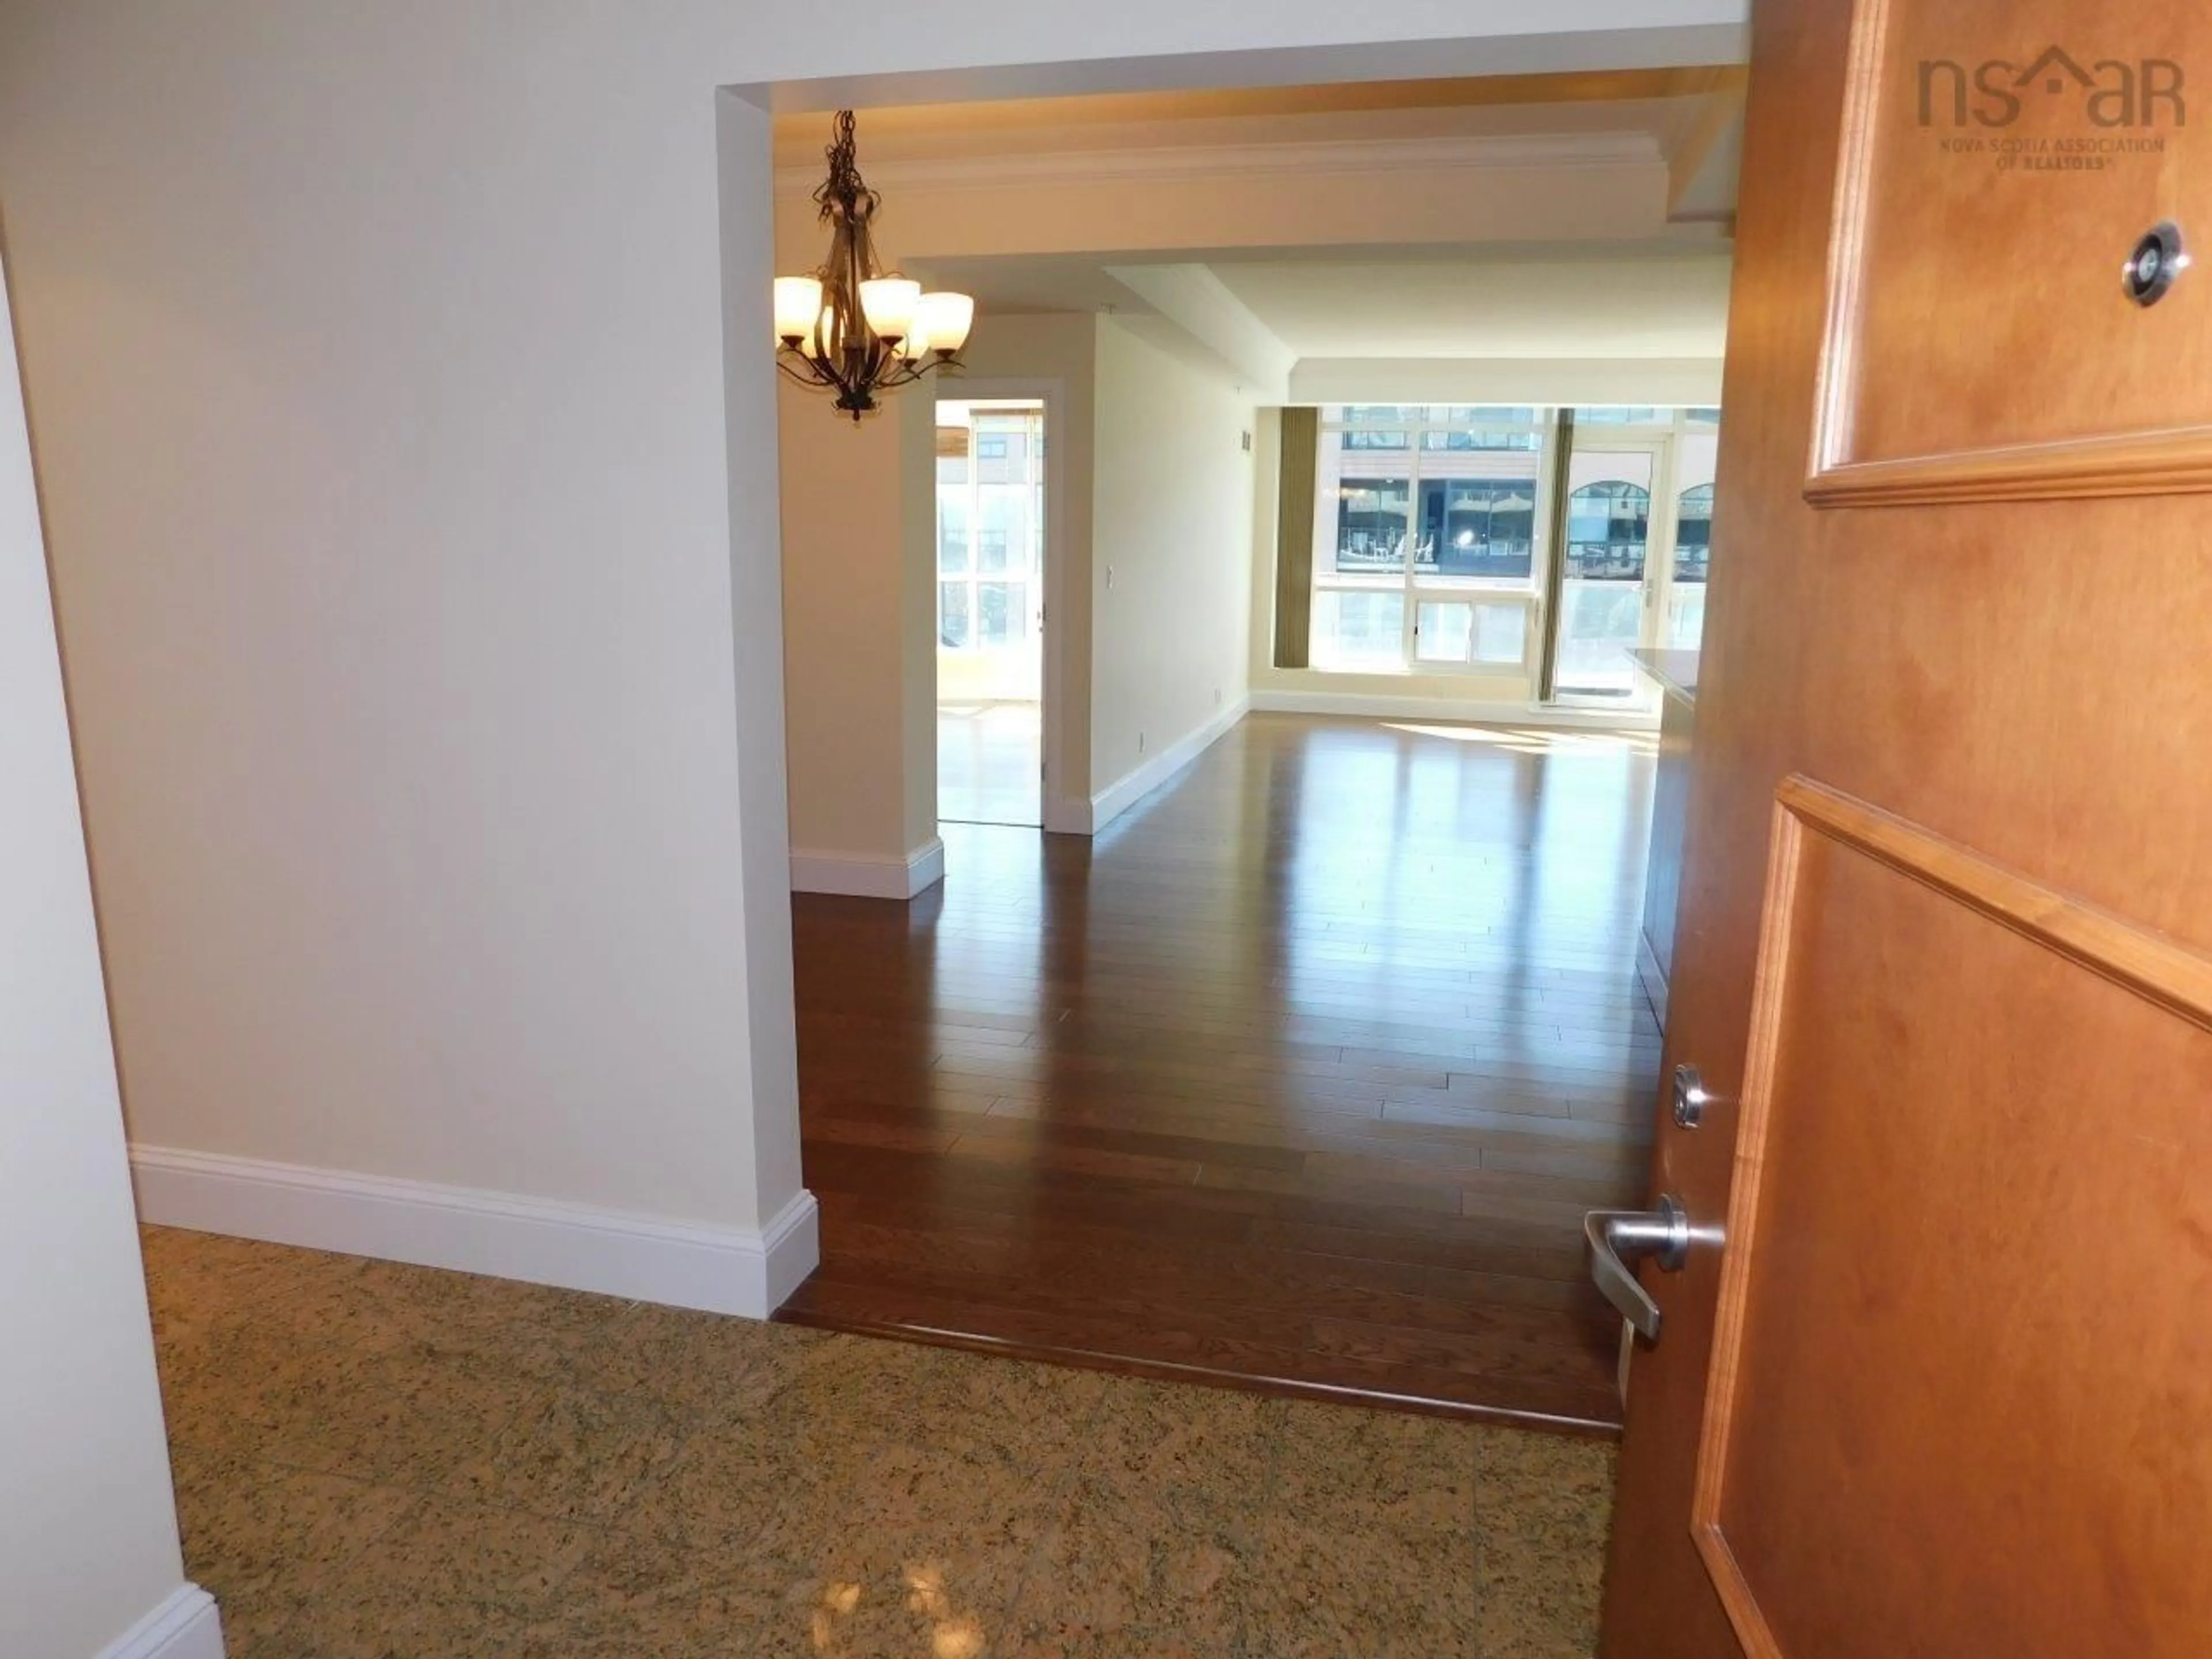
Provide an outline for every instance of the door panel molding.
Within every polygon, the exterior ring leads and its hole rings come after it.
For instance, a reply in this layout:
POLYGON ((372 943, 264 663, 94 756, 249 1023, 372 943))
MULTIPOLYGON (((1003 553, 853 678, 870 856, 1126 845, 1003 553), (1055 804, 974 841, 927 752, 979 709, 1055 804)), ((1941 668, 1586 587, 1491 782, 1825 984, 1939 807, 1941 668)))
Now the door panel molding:
MULTIPOLYGON (((1729 1522, 1730 1462, 1743 1432, 1739 1406, 1754 1398, 1771 1417, 1775 1389, 1748 1374, 1745 1352, 1760 1288, 1772 1304, 1772 1285, 1759 1286, 1762 1201, 1771 1180, 1778 1085, 1791 1042, 1804 1037, 1791 1029, 1792 977, 1813 929, 1844 927, 1832 904, 1815 921, 1800 901, 1824 879, 1832 886, 1846 866, 1815 860, 1864 860, 1947 901, 1930 914, 1970 913, 2202 1032, 2212 1032, 2212 959, 1988 860, 1969 848, 1802 775, 1791 775, 1777 790, 1741 1108, 1714 1345, 1696 1464, 1691 1518, 1693 1542, 1749 1659, 1804 1659, 1780 1641, 1729 1522)), ((1998 1006, 2016 992, 2011 981, 1995 975, 1982 988, 1998 1006)), ((2119 1117, 2109 1128, 2150 1131, 2152 1115, 2119 1117)), ((1972 963, 1945 960, 1941 972, 1972 977, 1972 963)), ((1844 1019, 1857 1018, 1830 995, 1820 1012, 1844 1019)), ((1888 963, 1899 974, 1913 970, 1909 956, 1888 963)), ((1796 1287, 1814 1300, 1830 1286, 1796 1287)), ((1802 1182, 1808 1168, 1801 1152, 1796 1174, 1802 1182)), ((2191 1224, 2179 1218, 2185 1243, 2191 1224)))
POLYGON ((1808 781, 1792 777, 1778 793, 1751 1014, 1747 1064, 1711 1362, 1692 1494, 1691 1531, 1727 1615, 1752 1659, 1779 1659, 1781 1651, 1722 1522, 1721 1513, 1744 1332, 1744 1314, 1761 1185, 1775 1058, 1779 1048, 1790 940, 1793 934, 1805 837, 1804 821, 1793 808, 1790 796, 1808 781))
MULTIPOLYGON (((2129 240, 2158 217, 2176 217, 2200 237, 2212 231, 2212 193, 2170 154, 2116 162, 2136 185, 2130 201, 2079 228, 2055 228, 2068 210, 2015 171, 1964 186, 1978 200, 1962 201, 1958 179, 1996 158, 1947 155, 1932 132, 1908 133, 1901 99, 1916 94, 1924 121, 1930 94, 1920 77, 1932 42, 1987 38, 1952 0, 1859 0, 1854 9, 1828 257, 1826 311, 1805 496, 1814 507, 1841 507, 2195 493, 2212 490, 2212 405, 2191 395, 2160 401, 2112 395, 2115 386, 2156 384, 2129 371, 2191 361, 2212 335, 2212 298, 2186 281, 2154 311, 2134 312, 2117 280, 2129 240), (1988 385, 1960 374, 1975 353, 1998 354, 2002 343, 1975 335, 1969 313, 1990 266, 2011 266, 2049 295, 2062 338, 2086 329, 2100 338, 2109 373, 2080 362, 2024 365, 2022 396, 1992 401, 1988 385), (1929 309, 1924 334, 1907 343, 1885 290, 1929 309), (2051 409, 2091 410, 2085 429, 2057 434, 2033 427, 2051 409), (1936 249, 1954 278, 1931 285, 1909 263, 1936 249), (1936 389, 1958 394, 1952 406, 1917 406, 1918 394, 1936 389), (1905 172, 1917 172, 1924 190, 1899 189, 1905 172), (1913 415, 1890 418, 1892 406, 1914 406, 1913 415), (1882 431, 1868 437, 1868 412, 1882 431)), ((2036 18, 2022 15, 2014 31, 2023 49, 2045 44, 2036 18)), ((1993 144, 2018 129, 1967 126, 1962 142, 1993 144)), ((2159 138, 2177 153, 2189 142, 2185 126, 2159 138)), ((2022 127, 2033 126, 2043 106, 2030 95, 2022 127)))
POLYGON ((2208 1030, 2212 1030, 2212 960, 2072 896, 2056 891, 1928 830, 1800 775, 1786 779, 1776 792, 1778 818, 1793 842, 1811 830, 1905 875, 2208 1030))
POLYGON ((2203 493, 2212 490, 2212 425, 2153 434, 2093 438, 1875 462, 1834 462, 1817 468, 1804 486, 1807 501, 1820 507, 1881 507, 2203 493))

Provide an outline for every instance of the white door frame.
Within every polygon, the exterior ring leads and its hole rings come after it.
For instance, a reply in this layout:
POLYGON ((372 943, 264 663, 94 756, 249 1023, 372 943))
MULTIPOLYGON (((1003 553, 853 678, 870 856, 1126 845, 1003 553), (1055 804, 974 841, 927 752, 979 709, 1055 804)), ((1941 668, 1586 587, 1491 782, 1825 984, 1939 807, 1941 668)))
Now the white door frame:
MULTIPOLYGON (((1073 611, 1066 599, 1068 576, 1066 555, 1067 387, 1065 380, 1048 377, 971 378, 963 375, 939 379, 928 386, 929 396, 940 402, 1033 399, 1043 404, 1046 451, 1044 477, 1045 506, 1042 539, 1044 623, 1042 635, 1042 750, 1044 775, 1040 782, 1041 819, 1045 831, 1087 834, 1091 826, 1087 780, 1072 779, 1067 761, 1070 720, 1088 718, 1088 700, 1070 696, 1071 655, 1060 643, 1073 611)), ((935 536, 930 544, 934 592, 935 536)), ((935 649, 934 608, 932 605, 932 651, 935 649)))

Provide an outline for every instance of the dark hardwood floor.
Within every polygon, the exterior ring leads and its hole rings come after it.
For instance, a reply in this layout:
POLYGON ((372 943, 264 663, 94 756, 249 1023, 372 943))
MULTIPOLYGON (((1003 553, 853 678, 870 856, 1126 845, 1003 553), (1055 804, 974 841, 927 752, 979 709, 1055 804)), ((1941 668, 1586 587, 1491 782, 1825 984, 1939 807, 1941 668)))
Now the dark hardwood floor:
POLYGON ((1253 716, 1096 840, 948 824, 946 883, 914 904, 799 895, 794 897, 805 1174, 821 1204, 823 1262, 783 1315, 806 1322, 979 1342, 1133 1370, 1197 1372, 1251 1386, 1346 1390, 1403 1403, 1614 1426, 1617 1322, 1586 1284, 1578 1225, 1584 1209, 1641 1200, 1660 1041, 1632 971, 1653 775, 1648 737, 1253 716))

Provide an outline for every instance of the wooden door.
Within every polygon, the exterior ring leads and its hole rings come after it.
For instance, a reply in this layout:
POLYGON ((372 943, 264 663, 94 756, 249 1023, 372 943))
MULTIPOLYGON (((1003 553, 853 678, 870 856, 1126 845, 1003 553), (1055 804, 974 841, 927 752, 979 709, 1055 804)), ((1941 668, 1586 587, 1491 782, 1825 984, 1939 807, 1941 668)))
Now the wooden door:
POLYGON ((2212 267, 2187 270, 2151 306, 2124 293, 2123 270, 2140 236, 2165 220, 2212 253, 2212 8, 2180 0, 1759 0, 1692 797, 1668 1046, 1721 1099, 1694 1130, 1662 1118, 1653 1190, 1680 1194, 1703 1234, 1679 1273, 1644 1272, 1668 1326, 1634 1360, 1604 1624, 1608 1659, 1975 1659, 1975 1656, 2203 1656, 2212 1645, 2212 267))

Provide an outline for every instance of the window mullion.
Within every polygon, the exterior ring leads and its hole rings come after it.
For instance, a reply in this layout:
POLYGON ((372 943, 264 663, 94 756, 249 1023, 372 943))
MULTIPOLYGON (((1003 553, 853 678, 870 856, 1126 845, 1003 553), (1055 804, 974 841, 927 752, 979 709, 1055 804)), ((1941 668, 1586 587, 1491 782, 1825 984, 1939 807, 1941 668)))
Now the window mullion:
POLYGON ((1416 426, 1407 427, 1407 541, 1402 574, 1403 614, 1401 619, 1401 666, 1409 672, 1417 665, 1419 605, 1416 580, 1424 503, 1422 498, 1420 469, 1421 445, 1425 428, 1416 426))
POLYGON ((971 410, 969 436, 970 459, 969 484, 969 505, 965 583, 969 623, 968 650, 980 653, 981 647, 981 620, 978 579, 980 573, 981 522, 981 445, 980 428, 971 410))

